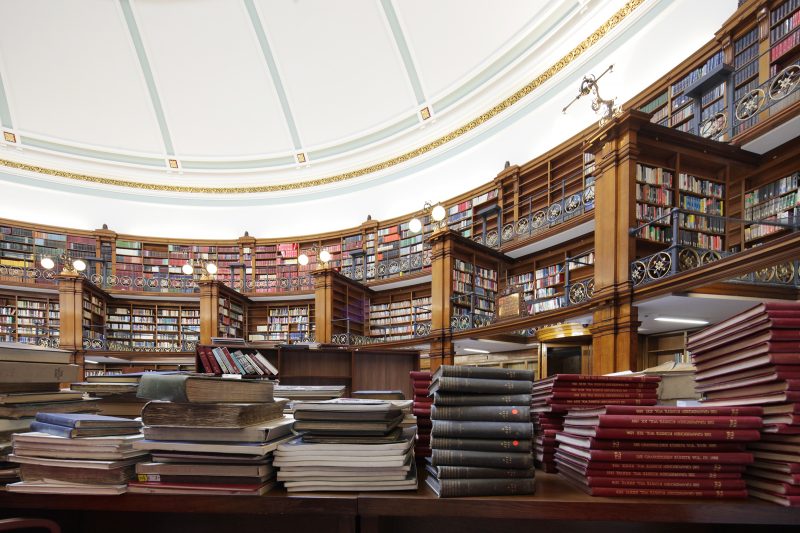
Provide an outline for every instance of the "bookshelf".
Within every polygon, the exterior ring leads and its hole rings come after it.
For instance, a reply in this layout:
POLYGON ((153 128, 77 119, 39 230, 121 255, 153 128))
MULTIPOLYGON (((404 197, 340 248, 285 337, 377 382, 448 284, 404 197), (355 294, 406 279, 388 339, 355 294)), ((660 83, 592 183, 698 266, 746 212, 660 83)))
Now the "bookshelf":
MULTIPOLYGON (((748 191, 744 196, 744 220, 763 220, 774 221, 792 224, 798 222, 800 218, 800 193, 798 193, 798 187, 800 180, 800 172, 794 172, 792 174, 748 191)), ((786 233, 787 229, 782 227, 754 224, 745 224, 744 229, 744 241, 746 246, 751 247, 774 235, 786 233)))
POLYGON ((427 287, 384 294, 378 294, 371 298, 369 308, 369 327, 368 336, 375 340, 379 340, 388 342, 411 339, 429 330, 431 319, 431 289, 427 287))
POLYGON ((472 258, 454 258, 453 266, 451 327, 462 329, 466 329, 488 323, 494 318, 495 310, 495 300, 498 289, 498 270, 496 266, 481 262, 473 256, 472 258))
POLYGON ((48 297, 25 296, 20 294, 0 294, 0 342, 17 342, 29 344, 40 344, 58 345, 59 333, 59 303, 58 296, 48 297))
POLYGON ((109 351, 166 351, 171 352, 192 351, 199 338, 199 307, 183 305, 155 303, 151 304, 135 303, 112 300, 107 303, 106 330, 107 347, 109 351))
POLYGON ((314 307, 312 302, 271 302, 265 306, 254 302, 250 306, 247 323, 249 328, 247 338, 248 342, 274 342, 285 343, 300 342, 308 338, 314 329, 314 307))
POLYGON ((338 283, 333 285, 331 308, 332 306, 331 324, 332 338, 336 344, 351 344, 351 339, 347 338, 348 332, 351 337, 363 337, 367 334, 366 327, 366 309, 368 305, 368 294, 366 290, 350 283, 338 283))
POLYGON ((89 283, 83 283, 84 289, 82 293, 82 312, 81 316, 83 345, 84 349, 101 350, 106 348, 105 328, 106 308, 106 298, 102 292, 91 287, 89 283))
POLYGON ((218 312, 217 336, 222 337, 244 338, 245 329, 245 319, 246 305, 243 299, 239 297, 235 293, 222 295, 222 291, 217 298, 218 312))
POLYGON ((675 194, 673 185, 674 181, 674 170, 641 164, 636 165, 636 212, 637 226, 653 221, 652 225, 640 229, 637 235, 638 238, 659 243, 668 243, 671 237, 671 233, 669 229, 671 222, 669 218, 661 218, 668 214, 674 203, 675 194))
POLYGON ((787 0, 773 7, 770 13, 770 50, 769 54, 770 68, 770 78, 788 65, 800 58, 800 30, 800 0, 787 0))
MULTIPOLYGON (((733 45, 734 63, 734 72, 732 78, 733 101, 738 102, 749 93, 757 88, 759 84, 759 50, 758 27, 751 29, 735 40, 733 45)), ((744 131, 756 122, 758 117, 754 116, 736 125, 733 134, 735 135, 744 131)))
POLYGON ((4 272, 18 278, 23 278, 34 283, 52 283, 52 276, 23 276, 23 269, 40 269, 39 261, 44 257, 50 257, 55 264, 52 272, 59 272, 63 266, 60 255, 68 251, 72 258, 82 258, 95 256, 96 240, 94 236, 76 235, 58 232, 15 226, 8 224, 0 224, 0 266, 5 267, 4 272))

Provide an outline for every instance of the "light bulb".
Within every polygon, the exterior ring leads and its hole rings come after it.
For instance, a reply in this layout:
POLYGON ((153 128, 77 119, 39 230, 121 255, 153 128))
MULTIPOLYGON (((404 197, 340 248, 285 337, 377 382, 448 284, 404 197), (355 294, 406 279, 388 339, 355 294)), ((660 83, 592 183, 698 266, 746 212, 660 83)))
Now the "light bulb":
POLYGON ((322 250, 319 255, 319 257, 321 261, 326 263, 330 261, 332 256, 331 255, 327 250, 322 250))
POLYGON ((182 266, 182 272, 187 275, 192 275, 194 271, 194 270, 193 266, 189 263, 188 262, 182 266))
POLYGON ((216 274, 218 270, 217 265, 213 263, 207 263, 205 268, 208 273, 212 275, 216 274))
POLYGON ((300 254, 298 258, 298 262, 299 264, 304 266, 308 264, 309 262, 309 258, 306 254, 302 253, 304 254, 300 254))
POLYGON ((409 225, 409 229, 412 233, 416 233, 420 232, 422 228, 422 224, 420 220, 418 218, 414 218, 410 220, 409 225))
POLYGON ((434 221, 440 221, 444 219, 446 215, 445 208, 441 204, 437 204, 432 210, 431 215, 434 221))
POLYGON ((73 266, 77 271, 81 272, 85 271, 87 267, 86 263, 82 260, 81 259, 77 259, 73 261, 73 266))
POLYGON ((43 257, 40 262, 41 266, 46 269, 50 269, 54 268, 55 264, 52 258, 48 257, 43 257))

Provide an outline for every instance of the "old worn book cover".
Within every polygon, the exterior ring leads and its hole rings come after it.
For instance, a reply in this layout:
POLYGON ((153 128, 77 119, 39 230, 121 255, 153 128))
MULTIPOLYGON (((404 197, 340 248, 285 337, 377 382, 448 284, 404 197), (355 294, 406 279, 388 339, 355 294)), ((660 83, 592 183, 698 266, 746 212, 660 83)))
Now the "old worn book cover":
POLYGON ((153 401, 147 403, 142 410, 142 422, 148 426, 174 426, 239 428, 282 418, 285 400, 280 400, 269 403, 180 403, 153 401))
POLYGON ((182 403, 191 402, 214 403, 219 402, 240 403, 273 402, 274 382, 267 380, 254 380, 232 379, 180 374, 155 374, 151 375, 145 374, 141 378, 136 396, 144 399, 177 402, 182 403))

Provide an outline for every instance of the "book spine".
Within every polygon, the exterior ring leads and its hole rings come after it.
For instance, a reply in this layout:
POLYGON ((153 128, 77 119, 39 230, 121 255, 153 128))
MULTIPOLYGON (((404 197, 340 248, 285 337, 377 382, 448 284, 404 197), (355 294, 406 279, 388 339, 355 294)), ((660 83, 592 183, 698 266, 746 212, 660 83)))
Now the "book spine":
POLYGON ((207 373, 215 373, 214 367, 212 365, 206 352, 202 347, 198 347, 197 350, 198 358, 199 356, 203 369, 203 371, 207 373))
POLYGON ((257 375, 259 374, 252 365, 246 357, 242 353, 238 352, 233 352, 231 355, 238 364, 240 369, 243 371, 243 375, 257 375))
POLYGON ((496 394, 530 394, 532 383, 529 381, 519 381, 492 379, 449 377, 442 377, 432 383, 431 390, 438 385, 435 390, 442 392, 477 393, 496 394))
POLYGON ((572 399, 552 400, 548 398, 547 403, 550 404, 554 411, 567 411, 579 407, 606 405, 619 405, 642 406, 649 406, 657 404, 657 399, 635 399, 613 398, 606 398, 601 400, 595 399, 572 399))
POLYGON ((762 407, 724 407, 712 408, 698 407, 682 408, 658 407, 607 406, 605 413, 607 415, 625 415, 648 416, 726 416, 730 417, 749 416, 761 416, 763 411, 762 407))
POLYGON ((496 421, 525 422, 530 420, 530 408, 528 405, 520 406, 449 406, 439 407, 432 405, 430 413, 431 420, 452 420, 475 421, 496 421))
POLYGON ((632 428, 644 427, 649 428, 687 428, 722 429, 757 429, 762 427, 761 417, 706 417, 684 416, 643 416, 645 417, 618 415, 599 415, 599 427, 632 428))
POLYGON ((661 378, 656 376, 607 376, 576 374, 559 374, 552 378, 547 378, 541 382, 553 381, 560 382, 564 381, 571 382, 590 382, 594 383, 598 382, 615 383, 634 383, 647 382, 656 383, 660 382, 661 378))
MULTIPOLYGON (((740 473, 744 471, 744 465, 711 463, 705 464, 699 464, 677 463, 672 464, 617 461, 591 461, 591 469, 626 472, 636 471, 645 472, 682 472, 717 473, 740 473)), ((556 452, 557 456, 562 452, 556 452)))
POLYGON ((207 347, 198 347, 198 350, 205 354, 209 362, 211 370, 215 375, 221 375, 224 373, 211 349, 207 347))
POLYGON ((561 390, 578 392, 590 390, 615 390, 619 389, 635 391, 654 389, 658 388, 658 382, 613 382, 609 381, 598 384, 593 383, 589 387, 585 383, 565 381, 553 382, 543 382, 539 381, 533 383, 533 390, 538 391, 561 390))
POLYGON ((438 406, 463 405, 488 406, 491 405, 523 405, 530 404, 530 395, 526 394, 514 394, 472 395, 468 395, 456 393, 442 393, 436 392, 433 397, 434 404, 438 406))
POLYGON ((438 466, 434 471, 438 479, 455 479, 496 478, 533 478, 535 475, 535 469, 508 469, 462 466, 438 466))
POLYGON ((447 450, 432 448, 431 464, 435 466, 443 465, 456 466, 476 466, 494 468, 514 468, 529 469, 533 467, 533 459, 531 454, 522 452, 518 453, 514 452, 505 453, 501 452, 490 452, 466 450, 447 450))
POLYGON ((510 451, 519 452, 529 452, 531 449, 531 441, 527 439, 468 439, 452 438, 430 437, 430 444, 432 448, 450 450, 468 450, 492 452, 506 452, 510 451))
POLYGON ((431 409, 422 408, 418 407, 413 407, 412 412, 415 416, 427 418, 431 418, 431 409))
POLYGON ((274 376, 277 375, 277 369, 272 365, 268 361, 260 352, 255 352, 253 355, 257 361, 261 364, 263 369, 265 370, 266 374, 274 376))
MULTIPOLYGON (((648 429, 596 428, 595 438, 599 439, 646 440, 681 441, 699 441, 706 442, 715 441, 738 442, 750 442, 759 440, 761 433, 757 430, 743 430, 669 429, 662 430, 648 429)), ((565 431, 569 433, 568 427, 565 431)))
POLYGON ((241 365, 225 346, 220 348, 224 356, 229 362, 234 374, 239 374, 246 375, 247 373, 241 365))
POLYGON ((653 489, 704 490, 741 490, 745 488, 745 482, 741 479, 694 479, 690 480, 674 479, 645 478, 633 479, 623 479, 615 477, 587 477, 589 487, 623 487, 653 489))
POLYGON ((533 371, 520 369, 509 369, 494 367, 484 367, 466 366, 442 365, 434 376, 446 377, 461 378, 475 378, 499 380, 513 380, 532 381, 534 377, 533 371))
POLYGON ((617 496, 628 497, 644 496, 649 497, 680 497, 689 498, 693 497, 702 498, 737 499, 742 499, 747 497, 747 490, 698 490, 656 489, 630 488, 592 487, 591 492, 592 496, 611 497, 617 496))
POLYGON ((657 393, 654 389, 652 392, 625 392, 621 390, 606 392, 568 392, 554 391, 548 396, 555 401, 565 399, 599 399, 601 400, 610 398, 629 399, 657 399, 657 393))
POLYGON ((745 443, 694 442, 654 441, 610 440, 600 440, 592 439, 591 449, 606 450, 625 450, 632 451, 636 450, 649 451, 685 451, 718 452, 745 451, 745 443))
POLYGON ((535 490, 535 479, 529 478, 522 479, 445 479, 439 480, 441 497, 479 496, 502 495, 512 495, 533 494, 535 490))
POLYGON ((432 436, 437 437, 493 438, 500 439, 530 439, 532 436, 532 423, 517 423, 489 422, 436 420, 432 422, 432 436))
POLYGON ((190 401, 186 394, 186 384, 189 378, 189 375, 148 375, 146 374, 142 376, 137 389, 137 397, 152 400, 159 400, 183 403, 190 401))
POLYGON ((79 426, 78 421, 73 418, 74 417, 65 416, 59 413, 38 412, 35 416, 35 421, 54 425, 71 428, 79 426))
POLYGON ((753 454, 742 452, 730 452, 708 453, 703 452, 689 453, 665 452, 653 451, 649 452, 631 451, 612 451, 590 450, 591 461, 607 461, 638 462, 655 463, 659 462, 678 463, 687 462, 705 464, 738 464, 745 465, 753 462, 753 454))
POLYGON ((36 432, 40 432, 61 437, 69 438, 73 438, 75 430, 73 428, 69 427, 51 424, 37 421, 33 421, 30 426, 30 430, 36 432))
POLYGON ((223 374, 230 374, 234 373, 231 368, 230 364, 220 348, 213 348, 212 352, 223 374))
POLYGON ((693 479, 741 479, 741 472, 683 472, 661 471, 638 471, 634 470, 630 471, 590 469, 583 472, 587 478, 594 477, 617 478, 666 478, 693 479))

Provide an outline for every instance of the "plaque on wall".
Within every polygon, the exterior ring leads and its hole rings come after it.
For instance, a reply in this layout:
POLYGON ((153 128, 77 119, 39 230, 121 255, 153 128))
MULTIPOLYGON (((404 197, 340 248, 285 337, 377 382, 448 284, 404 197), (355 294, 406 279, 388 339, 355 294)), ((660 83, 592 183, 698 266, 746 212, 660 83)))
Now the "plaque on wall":
POLYGON ((495 304, 497 320, 504 320, 527 315, 527 306, 524 299, 524 292, 518 288, 510 288, 497 296, 495 304))

